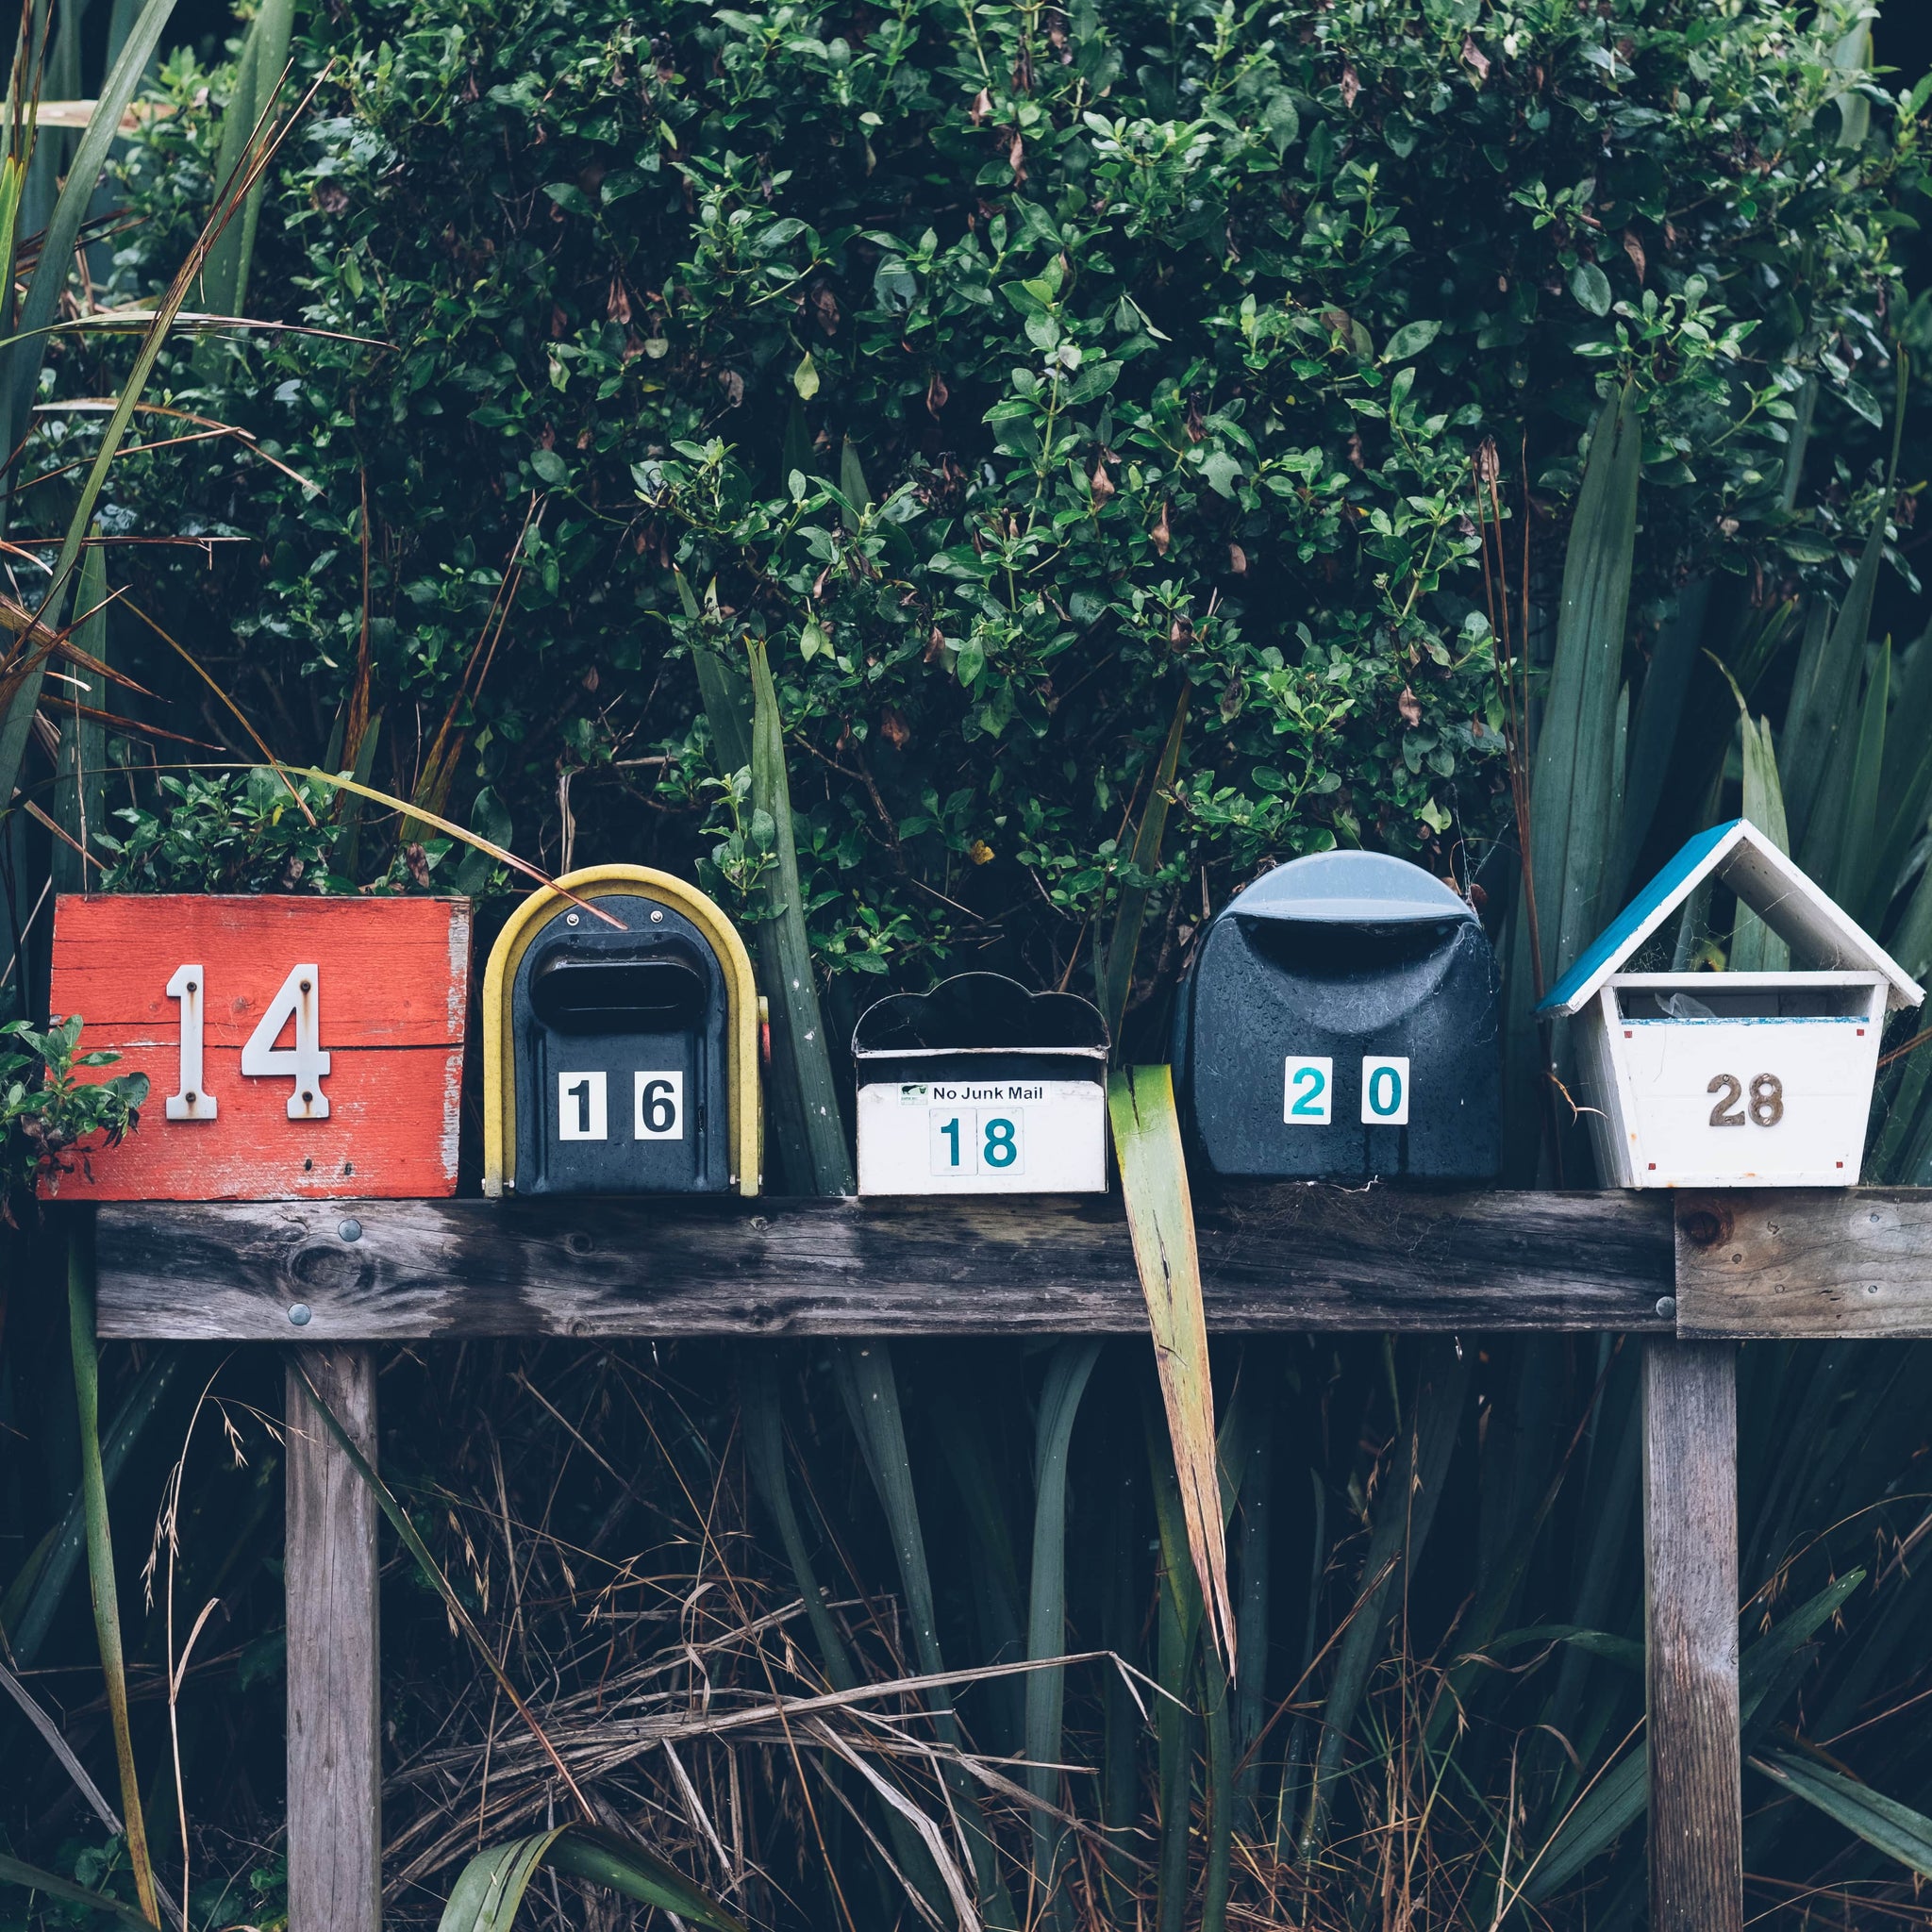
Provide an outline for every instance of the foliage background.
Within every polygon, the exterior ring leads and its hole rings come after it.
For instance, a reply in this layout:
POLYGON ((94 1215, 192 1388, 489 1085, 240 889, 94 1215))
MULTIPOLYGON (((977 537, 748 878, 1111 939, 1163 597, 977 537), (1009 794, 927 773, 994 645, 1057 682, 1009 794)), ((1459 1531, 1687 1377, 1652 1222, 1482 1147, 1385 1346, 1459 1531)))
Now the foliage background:
MULTIPOLYGON (((1129 1050, 1158 1055, 1167 991, 1200 920, 1265 864, 1340 839, 1406 852, 1477 895, 1506 944, 1517 859, 1474 481, 1491 444, 1530 647, 1543 663, 1589 425, 1627 380, 1644 406, 1631 622, 1608 641, 1629 741, 1662 747, 1604 836, 1605 909, 1746 779, 1716 667, 1695 654, 1645 728, 1650 673, 1706 644, 1783 724, 1807 612, 1840 608, 1870 538, 1886 564, 1851 687, 1920 623, 1912 508, 1925 470, 1919 390, 1908 386, 1901 494, 1883 488, 1899 348, 1932 354, 1916 223, 1925 205, 1916 72, 1874 75, 1857 8, 1663 0, 710 10, 439 0, 313 10, 296 21, 301 80, 322 77, 264 207, 247 310, 331 333, 185 343, 158 399, 247 432, 122 459, 103 524, 117 536, 191 535, 206 550, 125 547, 111 567, 283 756, 333 765, 508 840, 544 865, 637 858, 745 883, 741 804, 713 756, 689 653, 765 638, 788 727, 814 954, 836 1018, 890 978, 913 986, 969 962, 1079 985, 1184 689, 1191 694, 1129 1050)), ((1236 1907, 1343 1925, 1403 1908, 1487 1926, 1511 1875, 1502 1847, 1562 1845, 1523 1923, 1634 1924, 1642 1911, 1635 1815, 1578 1794, 1613 1789, 1640 1686, 1634 1351, 1609 1341, 1255 1346, 1218 1361, 1255 1672, 1218 1717, 1160 1552, 1162 1464, 1142 1364, 1124 1351, 1092 1368, 1062 1529, 1070 1645, 1104 1642, 1201 1712, 1159 1738, 1125 1718, 1101 1672, 1069 1677, 1072 1802, 1153 1863, 1179 1838, 1181 1881, 1119 1872, 1163 1927, 1212 1909, 1206 1847, 1238 1845, 1236 1907), (1351 1618, 1389 1545, 1387 1497, 1424 1488, 1399 1586, 1351 1618), (1334 1822, 1302 1842, 1317 1764, 1334 1822)), ((397 1357, 385 1375, 385 1467, 467 1602, 536 1684, 547 1723, 602 1737, 612 1677, 645 1701, 692 1697, 679 1645, 717 1639, 717 1681, 749 1695, 831 1673, 802 1635, 748 1636, 758 1611, 793 1598, 740 1432, 774 1421, 864 1676, 923 1662, 902 1624, 908 1493, 930 1535, 937 1639, 949 1659, 1012 1655, 1039 1572, 1040 1433, 1061 1354, 902 1352, 906 1476, 895 1506, 837 1350, 397 1357)), ((1763 1688, 1752 1749, 1827 1755, 1923 1810, 1932 1771, 1913 1720, 1931 1657, 1912 1554, 1925 1524, 1920 1349, 1755 1350, 1745 1358, 1745 1639, 1763 1688)), ((185 1777, 210 1924, 275 1917, 281 1798, 275 1366, 243 1357, 109 1357, 125 1605, 189 1424, 180 1602, 222 1601, 183 1702, 185 1777)), ((659 1750, 620 1754, 599 1795, 762 1919, 902 1914, 855 1781, 799 1770, 781 1740, 693 1742, 694 1806, 659 1750)), ((516 1754, 441 1607, 405 1561, 385 1580, 397 1912, 430 1916, 483 1830, 541 1822, 541 1769, 516 1754)), ((132 730, 110 735, 120 882, 506 887, 458 852, 372 818, 310 836, 270 785, 154 772, 194 752, 132 730)), ((76 1461, 62 1324, 39 1297, 8 1311, 12 1588, 0 1610, 16 1658, 90 1760, 103 1747, 75 1565, 50 1571, 76 1461)), ((218 43, 175 53, 155 92, 176 108, 117 156, 117 193, 139 218, 88 261, 100 299, 136 299, 177 258, 212 190, 233 82, 218 43)), ((1757 1904, 1922 1916, 1911 1878, 1841 1825, 1753 1774, 1757 1904)), ((113 654, 156 695, 124 700, 147 725, 259 754, 206 684, 127 608, 109 617, 113 654)), ((118 1864, 37 1746, 3 1784, 14 1848, 123 1889, 118 1864)), ((159 1612, 128 1616, 153 1837, 171 1844, 159 1612)), ((51 408, 22 500, 54 527, 97 419, 51 408)), ((49 401, 107 393, 125 367, 111 339, 63 341, 49 401)), ((980 1748, 1009 1748, 1024 1712, 989 1689, 961 1701, 980 1748)), ((1024 1896, 1031 1842, 1023 1814, 989 1804, 1024 1896)), ((1056 1912, 1121 1906, 1091 1861, 1056 1912)), ((7 862, 33 874, 42 836, 10 818, 7 862)), ((573 1890, 528 1908, 597 1924, 573 1890)))

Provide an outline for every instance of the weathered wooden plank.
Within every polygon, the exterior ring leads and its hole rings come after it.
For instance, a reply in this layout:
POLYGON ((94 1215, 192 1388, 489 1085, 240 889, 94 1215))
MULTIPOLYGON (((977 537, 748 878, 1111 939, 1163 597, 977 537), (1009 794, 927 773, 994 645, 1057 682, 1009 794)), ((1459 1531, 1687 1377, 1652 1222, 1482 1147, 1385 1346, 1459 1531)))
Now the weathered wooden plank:
POLYGON ((1653 1340, 1645 1343, 1643 1384, 1645 1613, 1651 1918, 1652 1932, 1742 1932, 1742 1902, 1739 1681, 1735 1350, 1729 1344, 1653 1340))
MULTIPOLYGON (((1061 1197, 1008 1200, 750 1201, 691 1198, 113 1207, 100 1214, 100 1331, 104 1337, 356 1340, 556 1334, 588 1336, 1143 1332, 1145 1312, 1117 1198, 1061 1197)), ((1196 1196, 1208 1320, 1224 1332, 1319 1328, 1667 1330, 1673 1278, 1671 1208, 1663 1197, 1602 1193, 1415 1192, 1260 1184, 1196 1196)))
MULTIPOLYGON (((380 1932, 380 1761, 377 1509, 374 1497, 319 1416, 293 1364, 286 1375, 286 1524, 288 1844, 290 1932, 380 1932)), ((299 1362, 349 1437, 373 1463, 376 1455, 376 1383, 373 1351, 365 1346, 338 1344, 299 1349, 299 1362)))
POLYGON ((1676 1197, 1678 1324, 1684 1336, 1743 1339, 1904 1338, 1932 1334, 1932 1190, 1872 1190, 1689 1191, 1676 1197))
MULTIPOLYGON (((116 1147, 97 1150, 58 1190, 65 1199, 249 1199, 447 1195, 455 1192, 471 927, 467 900, 177 895, 149 897, 64 895, 58 901, 51 996, 55 1012, 85 1015, 82 1047, 118 1052, 120 1060, 83 1078, 142 1072, 152 1085, 136 1131, 116 1147), (326 1107, 326 1117, 289 1117, 294 1074, 243 1074, 243 1050, 298 964, 315 969, 309 990, 327 1071, 302 1082, 326 1107), (198 1014, 203 1041, 199 1069, 182 1052, 183 1012, 198 1014), (192 1094, 193 1117, 169 1118, 168 1096, 192 1094)), ((285 1019, 280 1038, 292 1044, 294 1026, 285 1019)))

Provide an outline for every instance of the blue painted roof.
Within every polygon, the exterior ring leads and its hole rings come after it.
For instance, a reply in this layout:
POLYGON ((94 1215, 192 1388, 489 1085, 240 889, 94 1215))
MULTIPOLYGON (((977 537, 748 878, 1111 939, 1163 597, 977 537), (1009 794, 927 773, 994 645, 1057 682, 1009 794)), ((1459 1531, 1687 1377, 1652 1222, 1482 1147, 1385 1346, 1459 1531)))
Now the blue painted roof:
POLYGON ((1574 1013, 1580 1010, 1707 876, 1717 875, 1814 970, 1876 972, 1889 980, 1888 1004, 1894 1008, 1921 1004, 1924 990, 1812 880, 1761 829, 1740 818, 1694 836, 1577 960, 1539 1005, 1539 1013, 1574 1013))
POLYGON ((1736 819, 1694 836, 1572 966, 1538 1007, 1539 1013, 1570 1008, 1583 997, 1590 982, 1631 954, 1717 861, 1723 848, 1744 822, 1736 819))

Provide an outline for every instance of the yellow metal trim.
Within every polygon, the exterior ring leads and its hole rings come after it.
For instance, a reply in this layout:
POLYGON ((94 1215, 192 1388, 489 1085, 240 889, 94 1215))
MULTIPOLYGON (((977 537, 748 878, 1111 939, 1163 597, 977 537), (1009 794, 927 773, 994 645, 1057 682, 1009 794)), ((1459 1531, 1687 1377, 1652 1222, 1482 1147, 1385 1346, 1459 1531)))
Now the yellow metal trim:
POLYGON ((724 972, 727 996, 726 1066, 729 1142, 733 1178, 741 1196, 757 1196, 761 1184, 762 1128, 759 1068, 759 1008, 749 954, 736 928, 716 903, 683 880, 651 868, 614 864, 578 870, 532 893, 512 914, 493 943, 487 964, 483 991, 484 1159, 482 1183, 485 1195, 496 1198, 512 1189, 516 1161, 516 1104, 513 1052, 508 1040, 509 994, 524 954, 544 922, 567 903, 566 892, 584 900, 619 892, 652 898, 687 917, 709 943, 724 972))

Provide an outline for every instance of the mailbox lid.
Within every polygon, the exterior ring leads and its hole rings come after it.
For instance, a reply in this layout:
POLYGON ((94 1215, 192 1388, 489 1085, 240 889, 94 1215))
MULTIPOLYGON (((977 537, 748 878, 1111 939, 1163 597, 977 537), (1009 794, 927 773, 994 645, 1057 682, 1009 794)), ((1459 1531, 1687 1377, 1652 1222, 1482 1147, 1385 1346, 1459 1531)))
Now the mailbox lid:
POLYGON ((728 985, 724 970, 703 933, 684 914, 641 892, 600 893, 596 905, 620 922, 621 931, 560 903, 532 935, 519 961, 510 993, 518 1120, 515 1187, 523 1194, 722 1192, 732 1183, 725 1116, 728 985))
POLYGON ((1096 1008, 1075 994, 1033 992, 1003 974, 977 973, 954 976, 926 993, 888 996, 862 1013, 853 1034, 860 1195, 1105 1191, 1107 1027, 1096 1008))
POLYGON ((1474 908, 1450 887, 1411 862, 1388 854, 1341 849, 1304 857, 1270 870, 1237 894, 1223 910, 1222 917, 1341 925, 1381 926, 1477 920, 1474 908))

